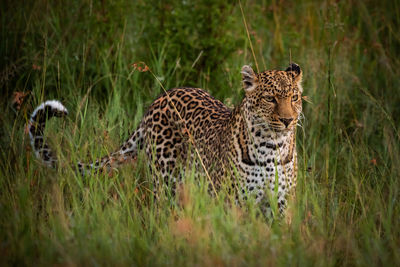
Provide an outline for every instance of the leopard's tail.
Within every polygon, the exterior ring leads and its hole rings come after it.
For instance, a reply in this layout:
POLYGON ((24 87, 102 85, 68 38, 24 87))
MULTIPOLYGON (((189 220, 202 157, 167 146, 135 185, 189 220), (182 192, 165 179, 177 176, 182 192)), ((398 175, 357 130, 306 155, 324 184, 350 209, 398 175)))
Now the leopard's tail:
POLYGON ((119 149, 112 153, 108 155, 96 160, 93 162, 87 164, 78 162, 78 168, 81 174, 84 175, 88 172, 93 171, 91 170, 98 171, 108 171, 130 161, 135 160, 139 150, 143 143, 143 132, 141 127, 139 125, 139 128, 121 145, 119 149))
MULTIPOLYGON (((44 139, 44 131, 47 120, 53 117, 62 117, 68 115, 67 109, 57 100, 50 100, 39 105, 33 112, 28 125, 29 129, 29 134, 32 147, 37 158, 46 165, 50 167, 55 167, 57 164, 57 159, 54 153, 44 139)), ((136 157, 139 147, 143 142, 143 134, 142 129, 140 126, 123 144, 118 150, 106 156, 89 163, 84 163, 78 162, 77 165, 78 171, 83 175, 92 170, 101 170, 106 169, 108 170, 136 157)))
POLYGON ((29 129, 29 134, 32 148, 37 158, 43 162, 46 165, 50 167, 55 167, 57 160, 54 153, 44 139, 44 132, 45 126, 47 119, 54 117, 62 117, 67 115, 68 113, 67 109, 57 100, 51 100, 45 102, 41 104, 34 110, 32 114, 28 125, 29 129))

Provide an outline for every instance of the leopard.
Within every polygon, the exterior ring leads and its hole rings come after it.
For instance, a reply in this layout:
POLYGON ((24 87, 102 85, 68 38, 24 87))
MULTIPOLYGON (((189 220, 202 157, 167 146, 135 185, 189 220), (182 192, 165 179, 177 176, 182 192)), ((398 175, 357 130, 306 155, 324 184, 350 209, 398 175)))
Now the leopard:
MULTIPOLYGON (((190 163, 195 162, 195 170, 208 176, 213 189, 217 192, 226 180, 235 186, 238 198, 245 199, 249 196, 255 198, 256 203, 267 202, 267 194, 274 196, 280 212, 283 213, 287 204, 288 196, 292 195, 296 187, 298 165, 296 145, 296 129, 302 114, 302 70, 298 64, 291 62, 286 70, 267 70, 256 74, 250 65, 242 66, 241 73, 244 96, 239 104, 231 109, 202 89, 186 87, 174 88, 164 92, 150 105, 138 126, 129 137, 116 151, 88 163, 78 162, 75 167, 83 175, 88 175, 88 172, 116 168, 127 161, 137 158, 138 153, 142 150, 158 175, 154 175, 154 188, 159 188, 160 184, 175 186, 183 181, 179 171, 190 163)), ((69 112, 58 100, 50 100, 39 105, 32 113, 28 125, 31 144, 36 156, 41 162, 50 167, 58 166, 58 158, 45 140, 44 131, 47 120, 53 117, 65 117, 69 112)))

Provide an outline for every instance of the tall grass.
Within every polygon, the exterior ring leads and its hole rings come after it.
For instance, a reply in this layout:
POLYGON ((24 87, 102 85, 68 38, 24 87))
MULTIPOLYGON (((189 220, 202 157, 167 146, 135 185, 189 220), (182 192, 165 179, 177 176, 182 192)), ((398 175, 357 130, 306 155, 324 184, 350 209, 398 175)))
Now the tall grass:
POLYGON ((163 90, 153 76, 133 70, 132 63, 145 61, 166 88, 188 85, 202 87, 229 105, 237 104, 242 96, 239 69, 245 64, 254 63, 238 3, 222 1, 136 1, 74 1, 56 2, 41 0, 28 3, 1 2, 1 85, 2 91, 0 185, 0 263, 10 265, 82 265, 86 264, 151 265, 390 265, 400 265, 399 177, 400 111, 400 66, 399 3, 395 1, 246 1, 242 2, 254 50, 260 69, 284 69, 291 58, 304 70, 304 118, 298 130, 297 141, 300 165, 296 198, 291 201, 285 218, 269 222, 257 215, 257 207, 250 202, 246 207, 233 206, 231 197, 223 189, 217 199, 208 195, 206 176, 196 182, 189 172, 176 199, 170 196, 155 202, 151 195, 151 175, 146 157, 141 152, 135 164, 128 164, 110 175, 98 174, 82 178, 74 172, 73 165, 78 159, 91 160, 113 151, 137 126, 146 108, 163 90), (45 133, 63 163, 57 170, 46 169, 34 159, 24 127, 34 107, 42 101, 53 98, 60 99, 70 111, 68 119, 50 121, 45 133), (14 91, 29 93, 19 110, 11 103, 14 91))

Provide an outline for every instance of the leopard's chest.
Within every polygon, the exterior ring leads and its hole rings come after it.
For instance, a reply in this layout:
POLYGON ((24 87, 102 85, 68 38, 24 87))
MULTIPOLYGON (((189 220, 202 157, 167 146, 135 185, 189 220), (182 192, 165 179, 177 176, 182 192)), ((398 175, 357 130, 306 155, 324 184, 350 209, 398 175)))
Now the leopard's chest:
POLYGON ((242 191, 242 196, 247 194, 256 196, 256 201, 259 202, 264 198, 266 192, 268 191, 278 197, 278 202, 284 202, 286 195, 295 184, 296 156, 295 146, 292 142, 293 137, 291 133, 287 133, 280 136, 265 135, 258 138, 253 138, 253 143, 249 145, 245 148, 239 147, 238 159, 237 163, 240 171, 242 191))

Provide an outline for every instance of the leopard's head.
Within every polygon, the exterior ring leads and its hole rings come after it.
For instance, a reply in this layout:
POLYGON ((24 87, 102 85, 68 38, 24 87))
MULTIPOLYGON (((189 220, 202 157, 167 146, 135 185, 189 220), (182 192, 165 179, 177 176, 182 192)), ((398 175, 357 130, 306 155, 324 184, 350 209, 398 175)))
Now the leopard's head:
POLYGON ((251 67, 246 65, 242 67, 242 76, 243 86, 246 94, 245 101, 247 117, 256 125, 261 125, 277 131, 282 131, 290 129, 296 126, 298 118, 302 110, 302 104, 301 95, 303 90, 301 85, 302 75, 301 69, 296 63, 291 63, 285 71, 270 70, 256 74, 251 67))

